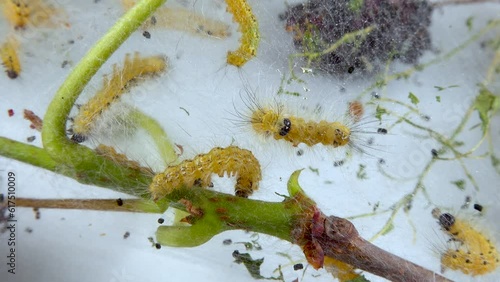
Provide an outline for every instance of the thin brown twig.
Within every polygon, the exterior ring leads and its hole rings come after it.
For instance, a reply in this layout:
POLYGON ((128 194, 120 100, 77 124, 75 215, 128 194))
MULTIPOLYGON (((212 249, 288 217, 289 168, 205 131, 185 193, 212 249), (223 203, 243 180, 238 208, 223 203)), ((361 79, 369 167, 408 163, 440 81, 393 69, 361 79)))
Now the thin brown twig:
POLYGON ((15 202, 17 207, 47 208, 50 209, 71 209, 86 210, 107 211, 130 212, 145 212, 144 205, 144 201, 140 199, 120 199, 122 198, 114 199, 44 199, 22 198, 18 198, 15 202))
POLYGON ((319 236, 315 235, 315 239, 319 244, 323 250, 325 255, 347 263, 355 267, 385 278, 394 281, 416 282, 419 281, 452 281, 438 274, 379 248, 361 237, 352 223, 345 219, 334 216, 327 217, 322 214, 324 222, 324 232, 319 236))

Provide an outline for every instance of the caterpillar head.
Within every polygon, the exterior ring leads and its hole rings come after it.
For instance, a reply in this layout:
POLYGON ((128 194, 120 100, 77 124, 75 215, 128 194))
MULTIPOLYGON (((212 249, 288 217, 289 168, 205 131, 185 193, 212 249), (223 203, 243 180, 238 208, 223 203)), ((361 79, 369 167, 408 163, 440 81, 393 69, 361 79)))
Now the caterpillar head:
POLYGON ((332 138, 333 140, 332 144, 334 148, 335 147, 343 146, 349 144, 351 135, 351 131, 350 131, 349 127, 345 126, 342 124, 338 122, 334 122, 332 125, 332 129, 334 130, 334 134, 335 138, 332 138))
POLYGON ((258 110, 253 112, 251 118, 251 122, 252 126, 255 131, 264 135, 269 136, 274 134, 280 131, 283 126, 283 119, 280 115, 279 112, 267 109, 258 110))

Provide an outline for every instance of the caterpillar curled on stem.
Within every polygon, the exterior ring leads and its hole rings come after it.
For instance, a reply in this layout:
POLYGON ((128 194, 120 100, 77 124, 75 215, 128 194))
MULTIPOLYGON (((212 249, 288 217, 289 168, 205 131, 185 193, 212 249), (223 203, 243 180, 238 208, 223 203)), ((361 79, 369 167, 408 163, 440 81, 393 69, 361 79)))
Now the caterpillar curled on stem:
POLYGON ((122 69, 115 65, 113 67, 113 71, 110 77, 104 75, 103 85, 102 89, 97 92, 91 99, 80 108, 74 119, 72 130, 73 134, 71 138, 75 142, 80 143, 86 140, 91 133, 99 117, 116 101, 133 86, 140 80, 159 74, 166 70, 167 66, 167 59, 163 56, 158 56, 142 57, 136 52, 132 58, 130 54, 126 55, 122 69))
POLYGON ((190 187, 192 186, 209 187, 211 184, 211 178, 212 174, 217 174, 220 178, 226 174, 229 176, 236 176, 235 195, 242 197, 247 197, 257 190, 261 177, 261 170, 259 162, 254 156, 251 151, 234 146, 230 146, 225 148, 216 147, 205 154, 201 154, 190 160, 186 160, 175 166, 170 166, 163 172, 156 175, 153 180, 149 188, 152 196, 155 201, 167 195, 177 188, 184 186, 190 187))
POLYGON ((500 264, 498 251, 492 242, 481 232, 473 227, 470 223, 463 219, 454 216, 449 213, 441 213, 438 209, 434 209, 433 214, 439 221, 440 226, 450 237, 448 248, 441 254, 441 263, 443 270, 446 269, 458 270, 467 275, 475 276, 489 273, 495 270, 500 264))
POLYGON ((239 67, 243 66, 247 62, 256 56, 258 47, 260 40, 260 34, 257 20, 248 3, 244 0, 226 0, 227 6, 227 11, 233 15, 233 20, 239 24, 239 29, 242 33, 240 41, 240 45, 238 49, 234 51, 229 51, 227 57, 227 63, 234 66, 239 67))

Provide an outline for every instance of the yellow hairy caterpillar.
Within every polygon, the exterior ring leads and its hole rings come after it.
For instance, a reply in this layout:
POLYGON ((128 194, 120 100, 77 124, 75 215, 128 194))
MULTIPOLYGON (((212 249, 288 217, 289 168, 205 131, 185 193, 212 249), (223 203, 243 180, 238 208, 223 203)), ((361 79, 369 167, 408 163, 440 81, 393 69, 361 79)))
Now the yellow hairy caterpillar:
POLYGON ((250 120, 253 130, 260 134, 267 136, 271 136, 276 140, 285 140, 289 142, 294 146, 303 143, 309 146, 313 146, 317 144, 330 145, 334 147, 344 146, 350 143, 351 129, 340 122, 317 121, 307 121, 299 117, 283 114, 281 106, 278 110, 259 106, 251 113, 250 120))
POLYGON ((253 13, 251 8, 245 0, 226 0, 227 6, 227 11, 233 14, 233 18, 239 25, 239 29, 242 33, 240 41, 240 45, 238 49, 234 51, 229 51, 227 57, 227 63, 238 67, 242 66, 251 59, 256 56, 260 38, 258 23, 254 14, 253 13))
POLYGON ((167 195, 177 188, 185 186, 189 187, 193 186, 208 187, 211 185, 211 178, 212 174, 217 174, 220 178, 226 174, 229 176, 236 176, 235 195, 242 197, 247 197, 253 193, 253 191, 258 189, 258 185, 261 179, 261 170, 259 162, 254 156, 251 151, 234 146, 230 146, 225 148, 215 147, 207 153, 198 155, 191 160, 186 160, 177 165, 168 167, 165 171, 156 175, 153 180, 149 188, 153 198, 155 201, 167 195))
MULTIPOLYGON (((187 32, 198 35, 202 35, 219 38, 227 38, 230 34, 228 25, 221 21, 207 18, 202 15, 183 8, 160 7, 156 12, 152 18, 143 25, 143 29, 147 29, 151 27, 156 27, 167 28, 187 32)), ((126 10, 132 8, 137 2, 133 0, 122 0, 122 4, 126 10)))
POLYGON ((310 109, 312 114, 310 119, 305 118, 309 111, 307 105, 301 105, 298 109, 295 102, 290 103, 280 99, 275 99, 273 103, 261 104, 256 95, 256 94, 247 89, 248 96, 242 97, 243 103, 247 110, 241 111, 235 107, 237 122, 250 127, 253 132, 265 137, 271 137, 275 140, 282 140, 296 147, 303 144, 309 147, 313 147, 317 145, 322 145, 328 148, 339 148, 344 147, 350 150, 352 149, 358 152, 370 154, 366 150, 373 148, 373 138, 365 137, 370 134, 388 134, 387 130, 383 128, 371 129, 364 127, 377 120, 367 120, 360 122, 362 119, 352 115, 348 112, 337 119, 327 118, 322 114, 326 112, 322 107, 320 102, 314 105, 315 109, 310 109))
MULTIPOLYGON (((56 8, 51 5, 47 4, 42 0, 5 0, 3 4, 3 10, 6 18, 15 29, 25 29, 29 23, 35 26, 56 26, 52 19, 55 15, 63 14, 61 10, 56 8)), ((63 23, 68 27, 70 23, 63 23)))
POLYGON ((16 78, 20 75, 21 71, 21 66, 17 52, 19 48, 19 44, 15 38, 9 37, 5 43, 0 47, 0 56, 4 67, 8 77, 12 79, 16 78))
POLYGON ((5 0, 3 10, 6 18, 14 27, 16 29, 24 29, 29 21, 31 9, 28 4, 28 1, 20 0, 5 0))
POLYGON ((123 67, 121 69, 116 65, 113 66, 113 71, 110 77, 104 75, 103 88, 99 91, 85 104, 81 107, 77 115, 75 116, 72 129, 73 135, 71 139, 76 142, 80 143, 86 140, 91 132, 96 121, 106 109, 140 79, 144 79, 150 76, 159 74, 167 68, 167 61, 165 56, 158 56, 142 57, 136 52, 133 57, 129 54, 126 55, 123 67))
POLYGON ((441 254, 441 262, 443 269, 448 268, 454 270, 459 270, 465 274, 473 276, 486 274, 496 269, 500 264, 498 251, 492 242, 483 234, 479 231, 475 229, 466 221, 456 217, 448 213, 439 214, 440 212, 436 211, 439 223, 443 230, 451 237, 449 247, 441 254))
POLYGON ((272 135, 274 139, 278 140, 283 139, 291 143, 295 146, 301 143, 312 146, 320 143, 324 145, 331 145, 334 147, 343 146, 349 143, 351 133, 348 127, 339 122, 315 121, 307 121, 302 118, 291 116, 285 117, 276 112, 271 109, 264 109, 253 113, 251 120, 253 128, 257 133, 268 135, 272 135))
POLYGON ((330 257, 325 256, 324 261, 324 265, 323 265, 325 269, 341 282, 350 281, 355 279, 361 276, 360 274, 356 272, 356 269, 352 266, 350 265, 330 257))
POLYGON ((119 153, 112 147, 103 144, 99 144, 95 150, 97 154, 111 160, 116 163, 134 170, 140 171, 146 174, 150 175, 154 175, 154 172, 149 168, 141 166, 138 162, 131 160, 124 154, 119 153))

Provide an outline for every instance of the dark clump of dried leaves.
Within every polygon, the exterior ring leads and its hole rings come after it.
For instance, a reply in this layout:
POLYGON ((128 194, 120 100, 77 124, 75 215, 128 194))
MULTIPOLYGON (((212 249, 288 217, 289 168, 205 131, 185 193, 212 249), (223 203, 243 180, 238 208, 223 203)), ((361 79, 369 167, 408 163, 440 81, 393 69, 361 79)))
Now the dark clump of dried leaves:
POLYGON ((429 2, 417 0, 413 1, 397 0, 392 1, 376 0, 311 0, 305 3, 290 7, 282 17, 286 22, 286 29, 294 33, 294 45, 300 52, 309 53, 317 53, 325 50, 347 34, 367 28, 373 27, 366 37, 342 44, 336 49, 313 60, 311 67, 326 72, 342 76, 353 72, 364 73, 376 72, 384 64, 390 60, 398 60, 405 63, 415 64, 424 51, 431 48, 431 40, 428 28, 431 22, 432 7, 429 2))

